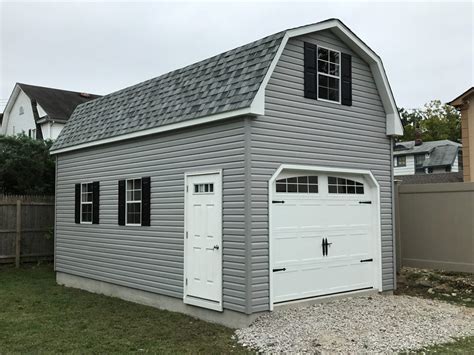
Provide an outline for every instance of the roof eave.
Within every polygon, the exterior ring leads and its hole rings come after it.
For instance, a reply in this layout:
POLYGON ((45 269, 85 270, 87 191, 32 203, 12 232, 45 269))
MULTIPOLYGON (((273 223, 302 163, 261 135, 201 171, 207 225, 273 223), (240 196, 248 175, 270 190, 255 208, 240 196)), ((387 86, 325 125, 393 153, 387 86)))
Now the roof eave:
POLYGON ((180 122, 139 131, 120 135, 112 137, 84 143, 58 149, 54 149, 54 144, 50 152, 51 155, 55 155, 72 151, 125 140, 171 131, 203 124, 224 120, 230 118, 242 116, 256 116, 261 114, 261 103, 258 103, 249 107, 217 114, 180 122))

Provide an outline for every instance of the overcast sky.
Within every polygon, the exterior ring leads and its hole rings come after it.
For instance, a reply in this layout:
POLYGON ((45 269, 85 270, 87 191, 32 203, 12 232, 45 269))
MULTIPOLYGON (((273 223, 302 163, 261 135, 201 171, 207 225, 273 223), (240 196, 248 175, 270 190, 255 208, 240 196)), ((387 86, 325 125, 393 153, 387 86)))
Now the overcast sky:
POLYGON ((340 19, 382 57, 398 106, 410 108, 419 107, 433 99, 449 101, 473 85, 473 2, 406 3, 342 2, 195 2, 87 2, 49 3, 1 2, 0 7, 0 37, 1 43, 0 70, 0 104, 5 104, 16 82, 101 94, 106 94, 206 58, 281 30, 335 17, 340 19))

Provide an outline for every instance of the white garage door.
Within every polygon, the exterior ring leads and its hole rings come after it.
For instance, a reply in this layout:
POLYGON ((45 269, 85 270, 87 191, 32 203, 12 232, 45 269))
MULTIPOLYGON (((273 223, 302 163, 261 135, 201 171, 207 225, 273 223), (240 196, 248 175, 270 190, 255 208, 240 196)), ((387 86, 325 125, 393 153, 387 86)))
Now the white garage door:
POLYGON ((273 187, 271 216, 272 242, 273 303, 375 287, 376 273, 376 251, 375 230, 377 214, 375 206, 377 189, 361 175, 354 175, 330 173, 293 173, 281 173, 276 179, 273 187))

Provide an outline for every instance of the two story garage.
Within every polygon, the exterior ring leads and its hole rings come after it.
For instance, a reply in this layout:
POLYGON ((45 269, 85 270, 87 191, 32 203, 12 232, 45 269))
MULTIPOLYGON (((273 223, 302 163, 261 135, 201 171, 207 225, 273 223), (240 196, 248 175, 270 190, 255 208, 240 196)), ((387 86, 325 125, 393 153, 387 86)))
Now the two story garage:
POLYGON ((336 18, 318 23, 283 31, 208 59, 78 106, 51 150, 57 159, 56 240, 55 266, 58 283, 185 313, 235 327, 248 323, 260 312, 271 311, 279 304, 335 294, 365 290, 391 291, 395 284, 393 216, 392 149, 394 136, 402 134, 402 126, 381 60, 368 46, 336 18))

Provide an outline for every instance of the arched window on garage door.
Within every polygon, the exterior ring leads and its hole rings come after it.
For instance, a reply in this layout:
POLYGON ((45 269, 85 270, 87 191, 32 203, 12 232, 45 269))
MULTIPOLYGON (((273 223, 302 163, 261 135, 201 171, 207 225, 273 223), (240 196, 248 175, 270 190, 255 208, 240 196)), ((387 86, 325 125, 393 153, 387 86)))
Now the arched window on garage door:
POLYGON ((328 176, 328 192, 331 194, 364 194, 364 184, 353 180, 338 177, 328 176))
POLYGON ((276 192, 279 193, 306 193, 304 194, 313 193, 318 193, 318 176, 300 176, 296 177, 283 178, 276 181, 276 192))

